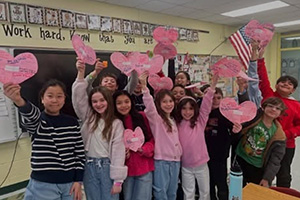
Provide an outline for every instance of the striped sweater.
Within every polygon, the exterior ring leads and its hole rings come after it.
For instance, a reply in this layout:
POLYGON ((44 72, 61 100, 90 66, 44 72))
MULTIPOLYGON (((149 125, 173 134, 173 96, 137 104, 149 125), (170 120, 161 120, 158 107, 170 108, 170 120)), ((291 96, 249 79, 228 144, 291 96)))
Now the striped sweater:
POLYGON ((42 182, 55 183, 69 183, 83 180, 84 164, 85 160, 84 147, 80 131, 80 127, 77 120, 73 117, 62 114, 56 116, 52 116, 40 111, 36 106, 27 101, 25 106, 19 107, 19 112, 21 116, 21 123, 27 130, 30 133, 32 142, 31 168, 32 168, 31 178, 42 182))

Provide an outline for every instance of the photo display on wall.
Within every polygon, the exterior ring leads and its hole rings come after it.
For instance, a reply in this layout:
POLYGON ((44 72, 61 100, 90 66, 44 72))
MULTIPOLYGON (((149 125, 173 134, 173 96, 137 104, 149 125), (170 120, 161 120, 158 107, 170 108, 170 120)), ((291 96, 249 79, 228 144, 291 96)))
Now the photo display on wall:
POLYGON ((153 36, 153 32, 156 27, 160 26, 170 28, 170 27, 174 28, 178 31, 179 35, 179 40, 184 41, 199 41, 199 32, 209 33, 209 31, 189 29, 183 28, 174 27, 169 25, 163 25, 153 24, 145 22, 139 21, 135 21, 127 19, 118 18, 107 16, 103 16, 92 14, 82 13, 65 9, 58 9, 46 7, 35 5, 23 4, 10 2, 0 1, 0 21, 7 21, 13 23, 33 24, 50 26, 55 27, 60 27, 68 29, 83 29, 106 32, 110 32, 122 34, 131 34, 135 36, 140 36, 149 37, 153 36))
POLYGON ((7 13, 7 6, 6 8, 7 3, 3 2, 0 2, 0 21, 7 21, 8 20, 7 13))
POLYGON ((73 29, 75 24, 75 16, 73 12, 65 10, 61 10, 60 14, 61 18, 61 26, 64 28, 69 28, 73 29))
POLYGON ((79 13, 75 13, 75 22, 76 26, 74 26, 78 29, 85 29, 89 28, 87 26, 87 15, 85 14, 79 13))
POLYGON ((51 26, 58 27, 60 25, 59 20, 59 10, 50 8, 46 8, 44 9, 45 11, 45 23, 47 26, 51 26))
POLYGON ((88 15, 88 29, 91 30, 97 30, 99 31, 101 27, 101 25, 100 16, 98 15, 88 15))
POLYGON ((19 4, 13 3, 9 3, 10 17, 10 21, 14 23, 24 23, 28 22, 26 20, 26 13, 25 4, 19 4))
POLYGON ((41 25, 44 24, 44 9, 43 7, 27 5, 27 19, 28 23, 33 24, 37 24, 41 25))

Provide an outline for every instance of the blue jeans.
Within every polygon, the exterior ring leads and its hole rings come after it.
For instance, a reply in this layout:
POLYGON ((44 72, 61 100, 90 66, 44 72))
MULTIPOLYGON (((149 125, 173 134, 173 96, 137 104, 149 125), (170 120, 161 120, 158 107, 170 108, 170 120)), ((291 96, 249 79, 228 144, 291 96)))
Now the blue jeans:
POLYGON ((154 198, 157 200, 175 200, 177 191, 179 175, 180 166, 180 162, 176 161, 171 161, 155 160, 154 165, 155 163, 155 169, 153 179, 153 188, 154 198))
POLYGON ((116 200, 120 197, 119 196, 118 194, 114 195, 111 195, 111 190, 113 185, 113 181, 110 177, 110 162, 109 158, 93 158, 87 157, 86 159, 84 177, 83 182, 87 200, 116 200))
POLYGON ((123 185, 124 199, 125 200, 151 200, 152 196, 152 182, 153 176, 152 172, 147 172, 149 173, 139 176, 128 176, 125 181, 123 185))
POLYGON ((70 195, 70 190, 72 186, 73 182, 69 183, 58 184, 42 182, 32 179, 30 179, 27 187, 25 192, 25 196, 24 199, 27 200, 73 200, 73 195, 70 195))

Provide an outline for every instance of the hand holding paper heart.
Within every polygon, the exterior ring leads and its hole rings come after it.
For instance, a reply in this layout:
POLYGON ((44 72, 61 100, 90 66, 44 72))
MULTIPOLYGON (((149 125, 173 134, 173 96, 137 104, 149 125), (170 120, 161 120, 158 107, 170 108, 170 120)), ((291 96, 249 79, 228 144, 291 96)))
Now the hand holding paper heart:
POLYGON ((222 77, 233 77, 237 76, 240 71, 242 66, 241 66, 240 62, 235 59, 225 57, 225 58, 220 59, 219 61, 209 68, 216 74, 217 74, 222 77))
POLYGON ((241 71, 238 73, 238 77, 240 77, 249 81, 260 81, 257 79, 250 78, 247 74, 244 73, 246 72, 241 71))
POLYGON ((16 56, 15 58, 7 52, 0 50, 0 82, 4 84, 10 82, 14 83, 15 84, 19 84, 35 75, 37 73, 38 67, 38 63, 36 57, 31 53, 23 53, 16 56))
POLYGON ((111 56, 110 58, 114 66, 118 68, 123 73, 128 76, 130 75, 131 71, 136 70, 139 75, 143 73, 144 71, 148 71, 151 74, 157 73, 162 69, 163 63, 163 57, 159 55, 156 55, 150 59, 149 58, 147 54, 142 54, 138 52, 129 52, 126 56, 119 52, 114 52, 111 56))
POLYGON ((96 54, 94 50, 90 46, 86 46, 80 37, 81 36, 75 35, 73 35, 72 40, 72 44, 75 51, 78 57, 84 62, 90 65, 93 65, 96 61, 96 54))
POLYGON ((126 129, 124 132, 124 140, 125 148, 129 148, 131 150, 135 152, 141 147, 143 146, 145 138, 142 130, 140 127, 138 127, 133 131, 130 129, 126 129))
POLYGON ((250 101, 246 101, 239 105, 237 103, 233 98, 225 98, 221 100, 219 108, 222 115, 232 122, 232 123, 236 123, 240 124, 251 120, 256 116, 257 109, 256 105, 252 102, 250 101))
POLYGON ((167 77, 160 77, 156 74, 151 74, 148 79, 148 82, 150 85, 154 90, 154 91, 158 91, 162 89, 166 89, 171 90, 173 86, 173 83, 171 79, 167 77))
POLYGON ((153 38, 159 43, 163 43, 161 44, 167 45, 173 43, 177 40, 178 36, 178 31, 174 29, 171 29, 167 30, 166 28, 159 26, 161 27, 157 27, 153 32, 153 38))

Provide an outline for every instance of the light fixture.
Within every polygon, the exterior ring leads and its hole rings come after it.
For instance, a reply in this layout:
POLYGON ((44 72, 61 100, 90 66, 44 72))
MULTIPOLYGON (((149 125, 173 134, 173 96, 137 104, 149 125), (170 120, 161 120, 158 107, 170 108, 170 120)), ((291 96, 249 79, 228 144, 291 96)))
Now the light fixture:
POLYGON ((284 38, 284 40, 299 40, 300 38, 300 37, 286 37, 288 38, 284 38))
POLYGON ((251 14, 265 11, 279 8, 288 6, 290 5, 286 3, 281 1, 275 1, 267 3, 257 5, 244 8, 235 10, 228 12, 220 14, 222 15, 231 17, 235 17, 247 15, 251 14))
POLYGON ((274 24, 275 27, 279 27, 290 26, 300 24, 300 20, 293 20, 295 21, 291 21, 279 23, 274 24))

